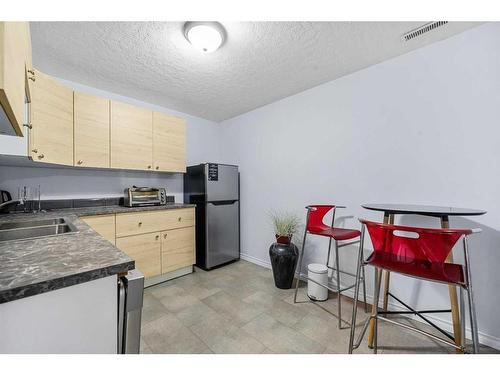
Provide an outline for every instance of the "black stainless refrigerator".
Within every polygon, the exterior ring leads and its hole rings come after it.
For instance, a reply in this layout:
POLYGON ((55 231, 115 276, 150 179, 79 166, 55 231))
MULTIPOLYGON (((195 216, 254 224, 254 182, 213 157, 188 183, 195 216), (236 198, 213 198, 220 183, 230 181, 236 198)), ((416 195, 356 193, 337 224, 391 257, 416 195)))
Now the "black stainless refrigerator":
POLYGON ((231 262, 240 258, 239 201, 239 177, 238 166, 212 163, 206 163, 189 167, 184 177, 184 203, 196 204, 196 265, 206 270, 231 262))

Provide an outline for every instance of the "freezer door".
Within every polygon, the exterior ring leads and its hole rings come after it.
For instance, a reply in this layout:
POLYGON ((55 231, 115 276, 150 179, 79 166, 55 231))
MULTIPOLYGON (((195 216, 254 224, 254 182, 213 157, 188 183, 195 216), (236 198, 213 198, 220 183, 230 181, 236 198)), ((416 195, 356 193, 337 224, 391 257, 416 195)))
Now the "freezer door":
POLYGON ((239 258, 240 254, 239 241, 239 201, 234 201, 230 202, 214 202, 206 204, 207 245, 206 250, 206 268, 211 268, 216 266, 239 258))
POLYGON ((221 164, 207 163, 205 166, 206 192, 206 201, 209 202, 216 201, 235 200, 239 199, 238 184, 239 186, 238 177, 238 167, 236 166, 225 165, 221 164))

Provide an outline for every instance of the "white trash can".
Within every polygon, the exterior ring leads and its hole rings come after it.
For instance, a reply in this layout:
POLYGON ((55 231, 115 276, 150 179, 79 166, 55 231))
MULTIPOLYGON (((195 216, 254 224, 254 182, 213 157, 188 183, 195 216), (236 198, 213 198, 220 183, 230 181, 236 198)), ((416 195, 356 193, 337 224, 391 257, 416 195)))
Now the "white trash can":
POLYGON ((310 280, 314 280, 324 285, 328 285, 328 269, 326 265, 313 263, 308 265, 308 279, 309 277, 308 284, 307 292, 309 298, 314 301, 326 301, 328 298, 328 289, 310 280))

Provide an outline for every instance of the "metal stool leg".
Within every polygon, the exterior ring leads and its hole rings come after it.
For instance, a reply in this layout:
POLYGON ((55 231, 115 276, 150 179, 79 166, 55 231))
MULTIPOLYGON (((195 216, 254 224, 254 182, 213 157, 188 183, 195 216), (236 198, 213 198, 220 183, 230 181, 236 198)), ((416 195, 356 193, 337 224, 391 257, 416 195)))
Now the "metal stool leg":
POLYGON ((298 302, 297 301, 297 296, 300 280, 301 271, 302 267, 303 256, 304 254, 305 246, 307 231, 307 222, 306 224, 306 228, 304 232, 302 247, 301 251, 299 255, 299 261, 297 271, 297 275, 296 286, 294 296, 294 303, 298 302))
POLYGON ((459 304, 460 302, 459 308, 460 320, 462 336, 462 344, 463 350, 465 353, 467 347, 466 342, 466 338, 465 331, 466 333, 465 318, 465 307, 464 292, 464 288, 460 286, 459 291, 459 304))
POLYGON ((332 239, 330 236, 329 241, 328 251, 326 265, 328 269, 328 274, 330 271, 329 267, 330 265, 330 261, 331 249, 332 239))
MULTIPOLYGON (((354 295, 354 301, 351 322, 350 338, 349 343, 348 353, 352 355, 354 343, 355 330, 357 311, 357 305, 359 293, 360 276, 362 266, 364 270, 363 261, 363 249, 364 227, 362 227, 362 231, 358 254, 358 258, 356 270, 356 275, 354 295)), ((365 305, 366 307, 366 300, 365 305)))
POLYGON ((335 245, 336 271, 336 280, 338 292, 338 328, 341 329, 341 321, 342 323, 341 314, 341 295, 340 288, 341 290, 340 279, 340 270, 339 253, 338 242, 339 241, 335 240, 335 245))
POLYGON ((479 351, 479 342, 477 329, 477 325, 476 314, 475 310, 473 294, 471 289, 467 290, 468 297, 469 313, 470 317, 470 321, 472 337, 473 345, 473 353, 478 355, 479 351))
POLYGON ((365 271, 365 267, 363 265, 362 268, 362 276, 363 290, 364 308, 365 313, 369 312, 368 311, 366 293, 365 271))
POLYGON ((473 344, 473 351, 475 354, 479 353, 479 346, 478 331, 476 313, 473 294, 471 277, 470 262, 468 248, 467 236, 464 236, 463 244, 464 248, 465 262, 465 266, 467 274, 467 282, 468 286, 467 288, 468 300, 470 319, 472 338, 473 344))
POLYGON ((373 315, 374 325, 374 334, 373 351, 375 355, 377 353, 378 345, 378 307, 380 287, 380 283, 382 274, 376 267, 375 269, 375 290, 373 303, 374 305, 374 311, 373 315))

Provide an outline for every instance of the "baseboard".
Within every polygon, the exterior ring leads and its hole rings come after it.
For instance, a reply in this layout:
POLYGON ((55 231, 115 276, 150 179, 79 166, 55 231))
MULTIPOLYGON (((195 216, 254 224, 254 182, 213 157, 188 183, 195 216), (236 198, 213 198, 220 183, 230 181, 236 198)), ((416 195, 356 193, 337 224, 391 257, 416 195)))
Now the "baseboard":
POLYGON ((187 266, 174 271, 173 271, 163 274, 145 279, 144 286, 146 288, 166 281, 183 276, 189 274, 193 272, 193 266, 187 266))
POLYGON ((260 266, 270 269, 272 268, 271 265, 270 261, 264 261, 260 259, 249 255, 244 253, 241 253, 240 256, 241 259, 260 266))
MULTIPOLYGON (((480 343, 500 350, 500 338, 482 332, 478 332, 479 339, 480 343)), ((444 330, 448 332, 453 332, 453 327, 451 321, 444 319, 427 315, 427 318, 444 330)), ((271 269, 271 265, 269 261, 266 261, 241 252, 240 258, 252 263, 266 268, 271 269)), ((389 300, 388 304, 392 310, 405 310, 400 305, 389 300)), ((354 298, 354 290, 350 289, 342 293, 352 299, 354 298)), ((471 340, 471 332, 469 328, 466 328, 466 337, 471 340)), ((408 316, 412 319, 425 323, 423 320, 415 316, 408 316)), ((368 303, 373 300, 373 295, 366 294, 368 303)))

